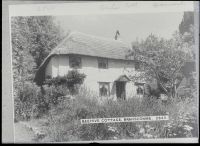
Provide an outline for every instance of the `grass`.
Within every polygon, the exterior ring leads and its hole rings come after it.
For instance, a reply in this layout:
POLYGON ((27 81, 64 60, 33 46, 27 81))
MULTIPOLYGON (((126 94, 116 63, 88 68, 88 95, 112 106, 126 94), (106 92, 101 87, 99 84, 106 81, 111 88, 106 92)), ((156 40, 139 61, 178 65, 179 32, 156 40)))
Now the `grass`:
POLYGON ((154 138, 157 138, 196 137, 198 133, 197 128, 197 113, 198 108, 195 100, 189 100, 181 101, 175 100, 168 104, 164 104, 159 100, 150 99, 141 101, 136 98, 132 98, 128 100, 122 101, 114 101, 110 99, 104 100, 103 103, 98 102, 98 98, 91 94, 82 92, 76 96, 73 100, 65 100, 58 105, 57 107, 52 109, 49 113, 48 117, 49 125, 46 130, 48 134, 47 139, 50 139, 55 142, 71 141, 86 140, 101 140, 124 139, 154 138), (169 121, 143 122, 117 123, 91 124, 81 125, 80 119, 116 117, 125 117, 142 116, 163 115, 167 114, 169 115, 169 121))
POLYGON ((102 140, 125 139, 155 138, 173 138, 198 137, 198 123, 197 118, 198 105, 197 99, 193 97, 183 99, 179 98, 167 101, 166 103, 161 103, 163 101, 152 98, 144 98, 141 100, 134 97, 126 100, 116 101, 108 98, 104 99, 97 96, 87 89, 85 88, 80 88, 79 93, 72 98, 68 98, 63 95, 70 95, 67 89, 61 86, 56 88, 52 87, 44 87, 45 94, 42 94, 38 87, 31 84, 25 87, 15 100, 15 117, 16 121, 29 120, 37 118, 37 121, 44 116, 47 121, 42 127, 47 135, 42 141, 47 142, 61 142, 68 141, 91 140, 102 140), (169 121, 143 122, 116 123, 92 124, 81 125, 80 119, 103 118, 122 117, 147 116, 160 115, 165 115, 169 114, 169 121))

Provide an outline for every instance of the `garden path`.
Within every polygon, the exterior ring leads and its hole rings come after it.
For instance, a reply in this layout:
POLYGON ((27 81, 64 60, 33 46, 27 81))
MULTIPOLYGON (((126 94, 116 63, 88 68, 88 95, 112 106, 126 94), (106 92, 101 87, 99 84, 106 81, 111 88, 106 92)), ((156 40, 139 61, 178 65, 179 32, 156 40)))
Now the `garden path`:
POLYGON ((28 128, 22 123, 20 122, 16 122, 18 123, 14 123, 15 128, 14 131, 14 135, 15 143, 35 143, 36 141, 34 140, 35 136, 34 132, 32 131, 28 128))

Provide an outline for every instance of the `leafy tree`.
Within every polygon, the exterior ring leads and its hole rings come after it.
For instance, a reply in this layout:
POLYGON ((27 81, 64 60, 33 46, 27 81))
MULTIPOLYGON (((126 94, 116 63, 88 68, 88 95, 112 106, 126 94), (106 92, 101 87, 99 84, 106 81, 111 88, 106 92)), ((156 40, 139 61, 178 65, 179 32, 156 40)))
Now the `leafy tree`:
POLYGON ((176 89, 180 83, 180 79, 183 77, 183 73, 181 71, 181 67, 184 66, 184 65, 187 60, 192 58, 190 53, 184 51, 184 49, 188 51, 188 45, 186 45, 176 38, 168 40, 165 40, 161 38, 159 38, 151 34, 147 38, 147 39, 140 42, 133 43, 133 48, 132 50, 127 57, 132 56, 134 56, 134 59, 139 62, 143 67, 141 71, 141 73, 136 76, 132 74, 132 79, 135 80, 139 80, 143 79, 151 83, 155 80, 155 85, 157 85, 160 90, 161 91, 169 97, 175 97, 176 93, 176 89), (185 48, 183 49, 183 47, 187 47, 185 48))
POLYGON ((14 89, 14 93, 16 93, 18 88, 23 88, 23 85, 25 81, 32 81, 34 75, 36 70, 40 65, 44 59, 50 52, 63 38, 64 34, 63 34, 61 29, 54 23, 54 18, 50 16, 29 16, 27 17, 12 17, 11 20, 11 28, 12 50, 12 57, 13 69, 14 89))
POLYGON ((194 26, 194 12, 184 12, 183 18, 179 26, 179 31, 181 35, 182 33, 182 35, 187 32, 190 32, 190 29, 193 24, 194 26))
POLYGON ((21 43, 21 47, 25 47, 27 49, 34 59, 37 66, 38 67, 50 52, 52 49, 56 47, 58 43, 62 40, 64 36, 63 32, 60 27, 55 24, 54 22, 54 18, 50 16, 31 16, 29 17, 12 17, 11 24, 12 22, 12 34, 16 36, 21 38, 18 38, 21 43))
POLYGON ((14 95, 18 94, 17 93, 17 91, 20 87, 24 88, 24 85, 25 81, 30 80, 33 78, 34 71, 33 70, 35 64, 34 60, 29 51, 27 48, 28 48, 27 37, 25 37, 26 35, 27 29, 28 29, 25 24, 26 22, 25 18, 21 17, 16 17, 11 19, 11 29, 12 47, 12 57, 13 73, 14 95))
POLYGON ((166 40, 159 38, 154 35, 150 35, 144 40, 140 42, 136 41, 132 43, 132 49, 127 56, 128 57, 133 56, 136 61, 141 63, 143 67, 140 74, 132 75, 133 80, 139 80, 143 79, 150 82, 155 81, 155 85, 157 85, 160 91, 165 93, 169 97, 176 97, 176 89, 179 85, 181 80, 185 74, 181 70, 188 60, 191 61, 195 61, 194 40, 194 13, 190 12, 185 12, 182 21, 179 26, 179 31, 174 32, 172 39, 166 40))
POLYGON ((187 49, 187 51, 191 51, 187 53, 192 53, 193 59, 195 58, 195 54, 196 54, 194 50, 195 39, 194 38, 194 12, 184 12, 183 18, 179 26, 179 31, 180 32, 176 33, 176 38, 178 38, 179 44, 180 42, 183 46, 184 48, 187 44, 188 46, 186 47, 190 49, 187 49))
POLYGON ((29 47, 30 52, 35 60, 37 67, 38 67, 51 51, 54 47, 55 48, 58 44, 63 39, 64 35, 62 32, 61 28, 56 25, 55 25, 53 17, 49 16, 44 16, 38 17, 32 16, 34 17, 29 17, 27 20, 27 24, 29 27, 28 41, 30 46, 29 47))

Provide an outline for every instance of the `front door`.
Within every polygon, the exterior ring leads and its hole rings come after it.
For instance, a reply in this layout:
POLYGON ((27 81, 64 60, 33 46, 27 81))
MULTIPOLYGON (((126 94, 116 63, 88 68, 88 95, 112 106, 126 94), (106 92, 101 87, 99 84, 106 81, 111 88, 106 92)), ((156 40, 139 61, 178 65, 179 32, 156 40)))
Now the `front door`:
POLYGON ((122 82, 118 81, 116 83, 116 91, 117 99, 124 99, 125 101, 126 95, 125 88, 126 82, 122 82))

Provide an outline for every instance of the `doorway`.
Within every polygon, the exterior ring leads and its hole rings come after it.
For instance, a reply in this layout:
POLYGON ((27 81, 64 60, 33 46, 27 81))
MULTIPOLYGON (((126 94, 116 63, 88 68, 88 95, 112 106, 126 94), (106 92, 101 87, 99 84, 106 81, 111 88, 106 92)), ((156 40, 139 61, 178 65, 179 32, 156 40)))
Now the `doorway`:
POLYGON ((118 81, 116 81, 116 93, 117 99, 121 99, 125 100, 126 98, 126 92, 125 88, 126 82, 118 81))

